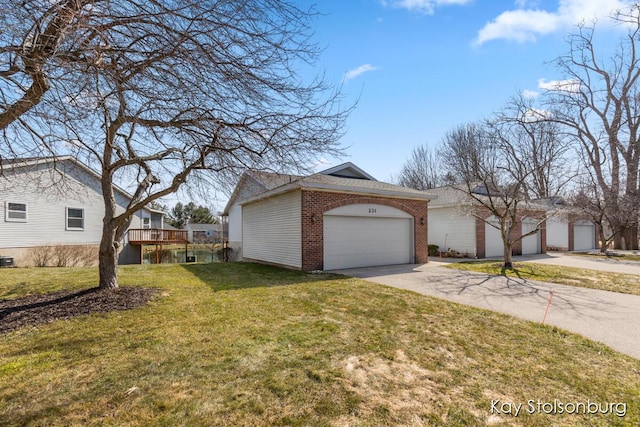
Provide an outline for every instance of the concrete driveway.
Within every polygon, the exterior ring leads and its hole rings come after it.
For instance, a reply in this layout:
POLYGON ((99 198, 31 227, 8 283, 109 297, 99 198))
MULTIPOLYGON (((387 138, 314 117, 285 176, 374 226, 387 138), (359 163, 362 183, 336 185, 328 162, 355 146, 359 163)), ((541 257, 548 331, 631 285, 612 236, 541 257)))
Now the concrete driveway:
POLYGON ((620 258, 613 257, 579 256, 560 253, 549 253, 545 254, 540 254, 514 257, 514 261, 525 262, 531 262, 554 265, 611 272, 640 275, 640 262, 636 261, 626 261, 620 258))
POLYGON ((618 351, 640 359, 640 296, 629 295, 583 288, 524 280, 464 271, 442 267, 443 263, 431 262, 423 265, 402 265, 341 270, 335 272, 349 276, 358 277, 374 282, 477 307, 504 313, 536 322, 542 322, 552 290, 554 294, 545 324, 554 325, 603 343, 618 351))

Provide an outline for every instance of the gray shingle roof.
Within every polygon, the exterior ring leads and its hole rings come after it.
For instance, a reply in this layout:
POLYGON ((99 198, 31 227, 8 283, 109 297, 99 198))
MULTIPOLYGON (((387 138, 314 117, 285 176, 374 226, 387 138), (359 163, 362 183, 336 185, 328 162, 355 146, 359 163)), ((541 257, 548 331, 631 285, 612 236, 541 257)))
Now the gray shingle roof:
POLYGON ((303 178, 303 176, 296 175, 292 175, 259 171, 252 171, 254 170, 246 172, 248 174, 261 184, 266 190, 270 190, 274 189, 283 185, 289 184, 295 181, 299 180, 303 178))
MULTIPOLYGON (((430 208, 457 206, 467 206, 479 203, 466 193, 467 189, 464 185, 457 185, 455 186, 444 186, 428 190, 429 193, 437 196, 429 205, 430 208)), ((548 206, 544 203, 536 201, 528 201, 522 200, 521 208, 525 207, 530 209, 543 210, 547 210, 548 206)), ((489 200, 487 197, 480 194, 474 194, 477 198, 489 200)), ((500 197, 494 198, 494 202, 499 203, 500 197)))
POLYGON ((432 199, 433 195, 426 192, 403 187, 396 185, 382 182, 363 179, 340 177, 318 173, 305 177, 294 175, 275 174, 264 172, 251 172, 251 176, 263 184, 267 191, 244 200, 242 202, 246 203, 297 189, 315 189, 332 190, 342 192, 362 193, 380 196, 388 196, 428 200, 432 199))

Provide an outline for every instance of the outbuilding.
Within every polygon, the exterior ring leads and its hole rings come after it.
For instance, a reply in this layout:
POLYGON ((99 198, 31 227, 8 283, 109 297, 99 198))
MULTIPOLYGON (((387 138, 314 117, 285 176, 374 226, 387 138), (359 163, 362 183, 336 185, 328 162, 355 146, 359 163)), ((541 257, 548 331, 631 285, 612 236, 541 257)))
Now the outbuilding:
MULTIPOLYGON (((455 186, 444 186, 428 190, 437 198, 434 202, 429 204, 429 243, 438 246, 440 252, 453 254, 460 256, 475 258, 483 258, 500 257, 504 255, 504 245, 499 227, 498 219, 492 216, 488 209, 484 208, 475 200, 467 195, 463 187, 455 186)), ((524 255, 545 253, 547 244, 546 215, 545 206, 529 202, 521 201, 518 218, 511 231, 514 238, 524 235, 527 236, 516 242, 513 248, 513 255, 524 255)), ((482 197, 486 190, 479 186, 475 197, 482 197)))
POLYGON ((276 264, 305 271, 326 270, 397 264, 424 263, 428 261, 427 235, 428 203, 432 196, 427 193, 379 181, 352 163, 345 164, 308 176, 288 175, 248 170, 241 178, 224 211, 229 245, 238 259, 276 264))

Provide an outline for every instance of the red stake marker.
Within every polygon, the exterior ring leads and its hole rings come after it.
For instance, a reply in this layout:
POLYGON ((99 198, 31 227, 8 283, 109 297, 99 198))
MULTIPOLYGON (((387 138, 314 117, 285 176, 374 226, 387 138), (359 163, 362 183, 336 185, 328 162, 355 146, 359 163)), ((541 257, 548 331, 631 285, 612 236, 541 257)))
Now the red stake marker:
POLYGON ((542 319, 542 324, 544 324, 550 307, 555 291, 556 290, 552 290, 548 303, 543 320, 542 319))

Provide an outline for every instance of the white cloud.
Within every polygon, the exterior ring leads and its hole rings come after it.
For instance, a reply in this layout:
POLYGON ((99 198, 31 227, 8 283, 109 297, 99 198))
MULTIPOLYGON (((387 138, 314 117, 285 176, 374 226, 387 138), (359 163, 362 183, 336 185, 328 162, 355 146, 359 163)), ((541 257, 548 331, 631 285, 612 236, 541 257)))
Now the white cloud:
POLYGON ((490 40, 499 39, 503 39, 514 40, 520 42, 535 41, 537 34, 546 34, 555 31, 558 27, 559 23, 559 19, 557 15, 544 11, 534 10, 516 10, 504 12, 493 21, 489 23, 479 31, 475 44, 480 45, 490 40))
POLYGON ((407 9, 407 10, 421 12, 427 14, 433 14, 436 7, 455 5, 464 5, 470 3, 474 0, 380 0, 384 6, 388 6, 407 9))
POLYGON ((541 109, 531 108, 523 113, 520 118, 526 122, 536 122, 536 121, 551 117, 552 115, 550 111, 541 109))
POLYGON ((347 71, 345 74, 343 81, 346 82, 355 78, 359 76, 364 73, 377 70, 380 68, 369 64, 364 64, 354 69, 347 71))
MULTIPOLYGON (((479 45, 492 40, 503 39, 521 42, 535 41, 538 36, 552 33, 575 25, 583 22, 610 16, 614 11, 628 7, 629 3, 623 0, 559 0, 557 11, 550 11, 538 9, 526 9, 522 8, 504 12, 480 29, 474 44, 479 45)), ((516 1, 516 5, 524 7, 527 3, 523 1, 516 1)))
POLYGON ((536 91, 530 90, 523 90, 522 92, 522 96, 527 99, 533 99, 538 97, 539 95, 540 94, 536 91))
POLYGON ((544 79, 538 79, 538 88, 543 90, 558 91, 562 91, 572 93, 576 93, 580 91, 581 85, 579 81, 570 79, 564 80, 553 80, 548 82, 544 79))

